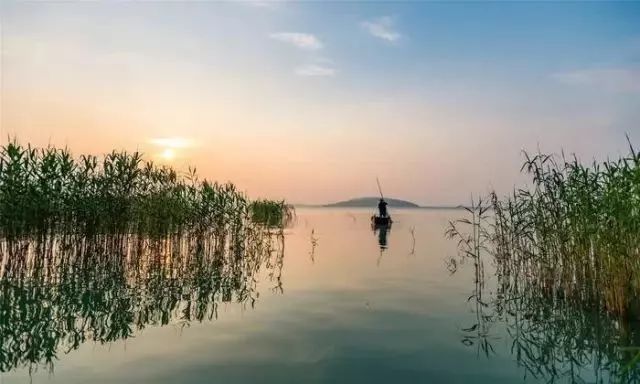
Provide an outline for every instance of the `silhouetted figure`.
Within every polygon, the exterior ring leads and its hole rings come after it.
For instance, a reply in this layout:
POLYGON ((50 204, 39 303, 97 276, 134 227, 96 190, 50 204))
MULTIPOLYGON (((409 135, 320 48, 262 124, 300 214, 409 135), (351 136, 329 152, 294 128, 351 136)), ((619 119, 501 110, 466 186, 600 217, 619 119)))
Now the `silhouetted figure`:
POLYGON ((387 205, 386 201, 382 198, 381 198, 378 204, 379 214, 380 217, 387 217, 388 213, 387 212, 387 205))

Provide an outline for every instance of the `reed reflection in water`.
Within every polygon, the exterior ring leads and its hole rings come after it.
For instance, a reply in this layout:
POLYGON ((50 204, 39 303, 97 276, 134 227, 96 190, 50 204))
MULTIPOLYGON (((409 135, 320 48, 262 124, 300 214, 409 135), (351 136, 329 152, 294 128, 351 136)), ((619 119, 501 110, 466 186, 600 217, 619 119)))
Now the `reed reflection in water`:
POLYGON ((235 302, 244 307, 253 307, 259 295, 256 290, 257 275, 267 276, 275 291, 282 292, 281 272, 283 264, 284 237, 281 230, 270 231, 260 227, 247 227, 227 238, 201 232, 173 235, 157 238, 132 235, 103 235, 88 237, 78 235, 40 236, 1 241, 0 246, 0 372, 6 372, 19 368, 37 369, 41 365, 52 371, 57 359, 86 342, 108 343, 129 338, 146 327, 215 320, 218 316, 219 303, 235 302))

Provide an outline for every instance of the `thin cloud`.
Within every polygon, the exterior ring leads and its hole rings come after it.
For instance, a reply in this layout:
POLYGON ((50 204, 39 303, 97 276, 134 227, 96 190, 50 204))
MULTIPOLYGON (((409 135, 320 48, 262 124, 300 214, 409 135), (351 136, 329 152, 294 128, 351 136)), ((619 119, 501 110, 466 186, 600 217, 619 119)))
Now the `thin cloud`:
POLYGON ((273 0, 269 1, 263 0, 254 0, 252 1, 240 1, 241 3, 246 4, 253 7, 260 8, 270 9, 274 9, 281 5, 282 3, 281 1, 277 1, 273 0))
POLYGON ((375 37, 392 43, 397 41, 402 35, 394 29, 394 19, 388 16, 372 19, 374 20, 365 21, 361 23, 361 27, 367 31, 371 35, 375 37))
POLYGON ((593 69, 578 70, 564 73, 560 73, 552 75, 553 78, 563 83, 573 85, 597 87, 612 92, 640 92, 640 68, 635 69, 613 68, 593 69))
POLYGON ((157 146, 167 148, 172 148, 176 149, 187 148, 193 146, 193 142, 188 139, 180 137, 161 137, 159 138, 153 138, 149 139, 150 143, 157 146))
POLYGON ((279 32, 270 34, 269 37, 276 40, 290 44, 298 48, 308 50, 320 50, 323 46, 322 42, 315 36, 313 34, 294 32, 279 32))
POLYGON ((311 64, 312 65, 307 65, 299 67, 295 69, 295 74, 299 76, 307 76, 324 77, 328 77, 335 76, 336 72, 334 68, 326 66, 311 64))

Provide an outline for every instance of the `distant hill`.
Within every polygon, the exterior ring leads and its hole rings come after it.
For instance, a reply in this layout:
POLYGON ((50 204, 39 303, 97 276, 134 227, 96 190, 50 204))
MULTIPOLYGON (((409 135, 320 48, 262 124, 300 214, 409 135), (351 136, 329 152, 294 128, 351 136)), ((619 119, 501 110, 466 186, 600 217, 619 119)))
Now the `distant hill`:
MULTIPOLYGON (((377 207, 379 197, 362 197, 348 200, 325 205, 325 207, 369 207, 373 208, 377 207)), ((385 200, 388 204, 389 207, 396 208, 416 208, 420 206, 416 204, 408 201, 399 199, 389 198, 385 198, 385 200)))

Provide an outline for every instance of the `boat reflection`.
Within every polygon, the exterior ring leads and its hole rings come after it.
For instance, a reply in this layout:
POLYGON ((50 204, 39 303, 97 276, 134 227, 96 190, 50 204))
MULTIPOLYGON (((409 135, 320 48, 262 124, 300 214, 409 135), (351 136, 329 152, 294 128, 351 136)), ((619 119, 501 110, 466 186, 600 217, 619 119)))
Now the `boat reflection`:
POLYGON ((373 232, 377 235, 378 243, 382 251, 388 248, 388 241, 387 237, 392 225, 391 221, 381 224, 372 219, 371 227, 373 232))
POLYGON ((281 231, 248 230, 225 238, 203 234, 172 235, 157 239, 132 235, 100 235, 88 238, 78 235, 45 236, 0 241, 0 373, 27 366, 30 370, 42 365, 51 370, 58 356, 74 350, 87 341, 106 343, 129 338, 145 327, 181 323, 209 321, 217 318, 219 303, 234 302, 239 305, 253 307, 257 299, 257 281, 267 281, 275 291, 282 291, 281 271, 283 264, 284 237, 281 231))

